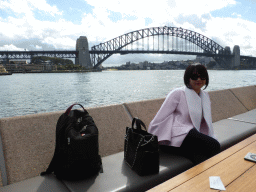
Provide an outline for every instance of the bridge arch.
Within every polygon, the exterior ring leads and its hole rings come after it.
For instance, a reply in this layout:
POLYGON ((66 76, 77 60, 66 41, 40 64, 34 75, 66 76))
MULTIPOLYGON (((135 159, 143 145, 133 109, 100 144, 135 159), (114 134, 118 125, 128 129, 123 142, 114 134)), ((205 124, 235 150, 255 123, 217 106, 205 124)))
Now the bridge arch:
POLYGON ((201 34, 191 30, 180 28, 163 26, 165 27, 155 27, 142 29, 130 32, 115 38, 108 41, 95 46, 91 47, 91 58, 94 68, 96 68, 108 58, 115 53, 128 45, 133 43, 144 38, 155 36, 164 36, 164 35, 176 37, 186 40, 194 44, 200 48, 206 53, 217 54, 224 52, 224 48, 216 42, 201 34))

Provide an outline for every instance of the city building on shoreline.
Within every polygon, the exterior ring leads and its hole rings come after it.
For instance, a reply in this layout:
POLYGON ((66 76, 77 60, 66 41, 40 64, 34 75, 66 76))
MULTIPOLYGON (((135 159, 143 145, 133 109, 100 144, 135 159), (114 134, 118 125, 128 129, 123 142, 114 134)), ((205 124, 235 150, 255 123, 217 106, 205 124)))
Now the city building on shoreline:
POLYGON ((53 65, 50 61, 42 62, 44 63, 37 64, 31 63, 33 64, 28 64, 26 60, 10 60, 10 62, 4 66, 6 70, 7 71, 12 73, 16 73, 33 72, 39 72, 52 71, 56 71, 57 69, 57 65, 53 65))
POLYGON ((0 73, 7 73, 6 69, 5 68, 3 65, 0 65, 0 73))
MULTIPOLYGON (((109 67, 110 68, 120 70, 169 70, 184 69, 190 64, 194 63, 199 62, 209 68, 213 68, 220 69, 220 68, 216 62, 215 63, 214 59, 207 57, 198 57, 194 60, 189 60, 173 61, 165 61, 161 63, 152 63, 148 61, 140 62, 138 64, 129 62, 126 62, 126 64, 116 67, 109 67)), ((108 69, 108 67, 104 67, 106 68, 104 69, 108 69)))

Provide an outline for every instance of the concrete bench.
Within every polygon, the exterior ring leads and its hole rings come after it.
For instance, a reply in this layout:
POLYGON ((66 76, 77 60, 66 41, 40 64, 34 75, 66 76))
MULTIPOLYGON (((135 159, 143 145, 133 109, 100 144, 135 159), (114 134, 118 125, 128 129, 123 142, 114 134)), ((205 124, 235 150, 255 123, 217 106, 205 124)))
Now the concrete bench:
MULTIPOLYGON (((6 192, 19 190, 20 191, 27 191, 31 189, 37 188, 37 191, 45 191, 49 187, 55 191, 75 191, 73 192, 91 191, 145 191, 185 171, 193 166, 191 161, 183 157, 167 153, 160 151, 160 173, 153 175, 141 177, 132 171, 123 160, 124 154, 125 153, 121 152, 115 154, 103 157, 103 161, 104 173, 84 181, 75 182, 65 181, 60 182, 52 175, 45 177, 38 176, 34 178, 23 181, 4 187, 0 191, 6 191, 6 192)), ((232 118, 223 120, 213 123, 214 130, 221 144, 222 151, 242 140, 255 133, 256 133, 256 110, 253 110, 236 116, 234 121, 232 118), (252 119, 252 121, 243 122, 243 119, 252 119)))
POLYGON ((59 180, 53 175, 48 175, 50 176, 44 177, 38 176, 22 181, 9 185, 5 186, 1 188, 0 189, 1 192, 18 192, 16 191, 23 192, 31 192, 29 191, 43 192, 51 191, 58 192, 69 192, 69 189, 59 180))
MULTIPOLYGON (((83 182, 75 182, 59 181, 52 175, 48 177, 37 176, 46 169, 52 157, 54 151, 55 137, 55 128, 58 117, 64 112, 59 112, 0 119, 0 129, 2 137, 7 176, 9 185, 0 188, 0 191, 15 191, 15 189, 23 189, 27 191, 33 188, 36 191, 45 191, 45 187, 49 186, 53 189, 64 191, 103 191, 141 191, 149 189, 162 182, 190 168, 194 165, 187 159, 170 154, 161 152, 160 159, 160 174, 143 177, 137 175, 123 162, 123 154, 125 127, 130 126, 132 117, 138 117, 144 121, 147 126, 154 116, 160 107, 164 99, 158 99, 139 102, 127 103, 120 105, 107 106, 88 109, 95 121, 99 129, 100 136, 99 140, 100 152, 103 158, 104 173, 83 182)), ((256 113, 254 109, 256 108, 256 87, 253 86, 210 92, 212 106, 213 124, 215 132, 223 150, 231 146, 256 132, 256 125, 255 121, 256 113)))
POLYGON ((256 133, 256 109, 233 117, 228 119, 221 120, 217 122, 213 123, 215 134, 219 141, 221 145, 221 149, 222 151, 230 147, 248 137, 256 133), (243 121, 242 119, 246 119, 245 118, 249 120, 255 118, 254 123, 246 121, 243 121), (239 120, 237 119, 241 119, 242 120, 239 120))
MULTIPOLYGON (((106 173, 100 175, 94 180, 93 185, 90 185, 91 181, 70 182, 64 181, 67 187, 73 192, 81 192, 85 190, 88 191, 129 191, 136 192, 145 191, 185 171, 193 166, 192 162, 186 158, 167 153, 160 151, 160 172, 159 174, 142 177, 139 176, 130 169, 125 163, 123 159, 124 155, 123 152, 112 155, 104 158, 103 161, 103 166, 107 168, 106 173)), ((219 141, 221 145, 221 149, 223 150, 256 133, 256 123, 254 124, 249 123, 230 120, 221 120, 213 124, 216 135, 219 136, 219 141)), ((252 117, 256 117, 256 109, 247 113, 241 115, 244 116, 250 115, 252 117)))

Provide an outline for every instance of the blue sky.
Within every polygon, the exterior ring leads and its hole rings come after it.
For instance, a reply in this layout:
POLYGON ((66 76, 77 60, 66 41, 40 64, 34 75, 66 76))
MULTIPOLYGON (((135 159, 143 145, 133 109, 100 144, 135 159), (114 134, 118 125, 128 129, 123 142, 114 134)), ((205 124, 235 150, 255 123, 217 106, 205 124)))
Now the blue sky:
MULTIPOLYGON (((254 13, 256 9, 256 0, 217 0, 213 1, 197 0, 160 0, 156 1, 146 0, 132 0, 128 1, 118 0, 54 0, 0 0, 0 50, 38 50, 75 49, 76 39, 80 36, 87 36, 89 43, 89 47, 106 41, 129 32, 149 27, 170 26, 182 27, 202 34, 214 40, 224 47, 229 45, 232 51, 234 45, 240 45, 241 54, 246 55, 252 55, 256 56, 256 17, 254 13)), ((114 55, 104 62, 109 63, 123 64, 127 61, 133 61, 137 62, 148 60, 154 62, 181 58, 179 56, 171 55, 125 55, 127 56, 114 55)))

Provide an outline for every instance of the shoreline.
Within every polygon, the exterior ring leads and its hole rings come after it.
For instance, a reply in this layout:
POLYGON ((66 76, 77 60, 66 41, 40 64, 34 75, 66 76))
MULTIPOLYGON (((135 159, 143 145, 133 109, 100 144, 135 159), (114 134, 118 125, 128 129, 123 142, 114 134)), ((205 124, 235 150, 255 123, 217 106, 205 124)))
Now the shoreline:
POLYGON ((12 75, 12 73, 8 72, 6 73, 0 73, 0 76, 5 75, 12 75))
POLYGON ((12 72, 12 74, 19 73, 24 73, 22 74, 29 73, 80 73, 95 72, 102 72, 101 68, 100 70, 98 69, 92 69, 90 70, 67 70, 51 71, 20 71, 12 72))

